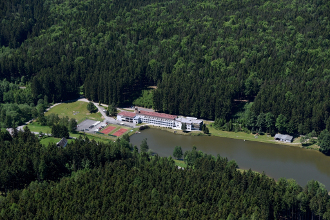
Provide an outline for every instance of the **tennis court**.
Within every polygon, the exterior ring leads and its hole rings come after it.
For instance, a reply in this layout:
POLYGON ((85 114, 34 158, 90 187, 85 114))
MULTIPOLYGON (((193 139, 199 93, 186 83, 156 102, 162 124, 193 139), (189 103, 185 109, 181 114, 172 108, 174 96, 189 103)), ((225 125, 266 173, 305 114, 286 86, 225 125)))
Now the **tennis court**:
POLYGON ((120 136, 128 130, 129 129, 124 129, 122 128, 120 129, 112 135, 119 137, 120 136))
POLYGON ((106 128, 102 131, 101 132, 101 133, 106 134, 110 133, 110 132, 116 128, 117 127, 111 126, 110 126, 106 128))

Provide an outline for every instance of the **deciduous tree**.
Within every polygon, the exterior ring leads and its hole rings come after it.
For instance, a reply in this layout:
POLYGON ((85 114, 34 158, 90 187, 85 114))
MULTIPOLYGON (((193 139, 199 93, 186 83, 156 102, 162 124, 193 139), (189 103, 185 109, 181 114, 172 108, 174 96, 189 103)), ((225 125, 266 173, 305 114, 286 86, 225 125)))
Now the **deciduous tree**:
POLYGON ((175 146, 173 153, 173 156, 177 159, 181 159, 183 155, 182 149, 181 146, 175 146))

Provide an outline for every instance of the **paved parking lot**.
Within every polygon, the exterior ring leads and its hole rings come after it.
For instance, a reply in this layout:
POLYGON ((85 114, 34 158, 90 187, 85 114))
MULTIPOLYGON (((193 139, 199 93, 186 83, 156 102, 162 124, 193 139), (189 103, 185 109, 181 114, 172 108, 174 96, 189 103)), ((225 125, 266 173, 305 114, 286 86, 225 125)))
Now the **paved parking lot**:
POLYGON ((98 121, 87 119, 85 120, 78 125, 77 129, 78 131, 82 131, 91 133, 95 133, 96 131, 94 130, 99 129, 102 127, 100 126, 105 127, 106 127, 106 123, 105 121, 101 122, 95 126, 92 127, 93 124, 97 122, 98 121))
POLYGON ((96 129, 95 128, 91 128, 89 127, 98 121, 96 121, 88 119, 87 119, 85 120, 79 124, 78 123, 77 130, 79 131, 92 132, 96 129))

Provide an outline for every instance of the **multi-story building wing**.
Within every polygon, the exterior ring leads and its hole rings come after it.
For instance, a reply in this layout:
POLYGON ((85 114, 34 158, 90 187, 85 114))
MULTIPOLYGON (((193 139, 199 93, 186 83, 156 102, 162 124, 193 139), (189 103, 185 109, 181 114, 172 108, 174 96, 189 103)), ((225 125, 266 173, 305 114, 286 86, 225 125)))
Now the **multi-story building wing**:
POLYGON ((124 111, 120 112, 117 116, 117 120, 121 121, 125 121, 133 123, 133 121, 136 115, 134 112, 129 112, 124 111))
POLYGON ((121 121, 125 121, 138 124, 140 123, 144 123, 149 124, 156 126, 169 128, 176 129, 182 129, 182 125, 185 124, 185 130, 187 131, 196 130, 200 130, 202 126, 203 122, 202 120, 197 120, 197 118, 187 117, 179 117, 175 115, 146 111, 140 111, 136 108, 135 107, 135 112, 127 112, 123 111, 118 114, 117 116, 117 120, 121 121))

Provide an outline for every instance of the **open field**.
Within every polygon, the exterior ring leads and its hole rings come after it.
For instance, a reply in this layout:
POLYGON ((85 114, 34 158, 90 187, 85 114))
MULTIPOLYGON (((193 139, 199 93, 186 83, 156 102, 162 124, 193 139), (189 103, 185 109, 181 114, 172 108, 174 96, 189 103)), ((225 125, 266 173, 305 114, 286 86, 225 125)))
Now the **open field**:
POLYGON ((31 132, 38 132, 42 131, 41 132, 50 134, 51 132, 51 128, 48 126, 42 126, 37 122, 33 122, 27 125, 31 132))
POLYGON ((118 137, 122 135, 127 131, 128 131, 128 129, 124 129, 122 128, 118 130, 117 130, 113 135, 118 137))
POLYGON ((87 102, 79 101, 75 101, 77 102, 63 103, 58 105, 52 108, 47 112, 45 114, 46 116, 52 113, 57 114, 60 116, 58 117, 63 117, 67 116, 70 118, 75 118, 78 122, 79 123, 86 119, 90 119, 98 121, 103 121, 101 113, 97 112, 98 113, 90 113, 87 109, 87 102))

